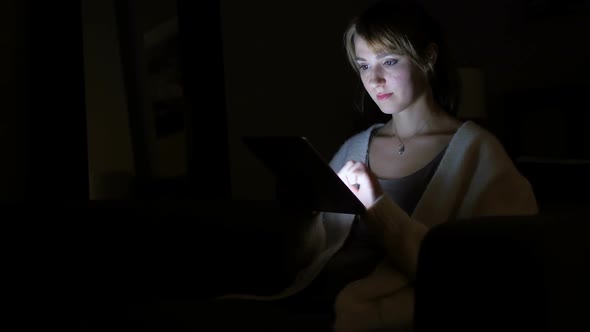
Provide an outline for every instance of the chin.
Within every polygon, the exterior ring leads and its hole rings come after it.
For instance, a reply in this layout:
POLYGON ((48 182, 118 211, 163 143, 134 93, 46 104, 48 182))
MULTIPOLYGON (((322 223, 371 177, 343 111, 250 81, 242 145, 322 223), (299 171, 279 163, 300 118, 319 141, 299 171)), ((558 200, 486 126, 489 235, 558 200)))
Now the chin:
POLYGON ((382 107, 380 109, 383 114, 390 115, 394 115, 402 112, 403 110, 403 109, 388 107, 382 107))

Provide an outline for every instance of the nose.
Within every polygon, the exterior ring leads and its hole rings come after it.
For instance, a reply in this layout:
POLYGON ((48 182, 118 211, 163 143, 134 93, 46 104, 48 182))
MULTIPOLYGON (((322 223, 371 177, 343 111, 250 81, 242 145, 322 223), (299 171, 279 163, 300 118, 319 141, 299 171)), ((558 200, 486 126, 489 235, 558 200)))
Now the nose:
POLYGON ((385 79, 380 68, 376 66, 372 71, 369 78, 369 83, 372 88, 376 88, 384 84, 385 83, 385 79))

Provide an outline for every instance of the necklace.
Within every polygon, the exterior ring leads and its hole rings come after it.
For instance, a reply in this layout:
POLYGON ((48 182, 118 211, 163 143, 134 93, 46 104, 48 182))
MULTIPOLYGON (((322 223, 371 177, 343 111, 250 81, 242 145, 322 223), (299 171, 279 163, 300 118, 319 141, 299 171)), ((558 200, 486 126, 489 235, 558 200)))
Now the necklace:
MULTIPOLYGON (((398 147, 398 154, 401 155, 405 152, 406 149, 405 144, 402 140, 400 136, 398 136, 395 128, 395 124, 392 118, 392 128, 395 135, 399 141, 400 143, 398 147)), ((419 134, 429 121, 431 119, 428 119, 418 130, 418 131, 411 136, 406 139, 408 140, 419 134)))

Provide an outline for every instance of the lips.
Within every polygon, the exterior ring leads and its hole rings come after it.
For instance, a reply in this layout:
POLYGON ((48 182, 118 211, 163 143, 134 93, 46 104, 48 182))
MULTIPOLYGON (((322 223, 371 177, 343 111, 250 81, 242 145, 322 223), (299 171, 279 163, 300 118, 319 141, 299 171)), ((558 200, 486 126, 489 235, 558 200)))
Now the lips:
POLYGON ((394 94, 392 93, 386 93, 384 94, 379 94, 378 93, 377 98, 379 101, 383 101, 389 98, 394 94))

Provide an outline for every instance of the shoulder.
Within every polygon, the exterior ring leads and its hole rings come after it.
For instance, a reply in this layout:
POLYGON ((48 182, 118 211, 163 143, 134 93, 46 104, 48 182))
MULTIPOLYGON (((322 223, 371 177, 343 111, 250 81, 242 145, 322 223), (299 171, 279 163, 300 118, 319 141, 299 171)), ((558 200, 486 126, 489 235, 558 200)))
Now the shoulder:
POLYGON ((483 127, 475 122, 470 120, 462 122, 458 128, 457 132, 460 132, 466 135, 470 135, 471 136, 488 140, 493 140, 497 137, 487 129, 483 127))
POLYGON ((366 143, 368 142, 373 132, 378 129, 382 128, 385 124, 381 123, 377 123, 372 125, 365 129, 352 135, 346 140, 344 144, 346 145, 350 145, 366 143))
POLYGON ((463 179, 467 185, 469 189, 464 199, 464 203, 460 215, 467 216, 504 213, 509 214, 517 214, 535 212, 537 208, 534 192, 530 183, 520 172, 513 161, 505 150, 500 140, 490 131, 473 122, 467 121, 459 128, 453 140, 453 157, 450 163, 453 174, 463 179))
POLYGON ((374 124, 363 130, 350 135, 339 148, 331 160, 331 164, 333 168, 340 168, 348 160, 364 161, 367 151, 370 138, 373 131, 384 126, 381 122, 377 124, 374 124))
POLYGON ((488 186, 491 188, 504 188, 499 191, 504 193, 509 198, 510 194, 506 193, 513 190, 527 192, 533 192, 528 180, 523 176, 515 163, 508 154, 500 140, 490 131, 473 122, 465 122, 458 131, 456 136, 457 140, 454 148, 456 160, 455 165, 461 164, 466 173, 471 175, 471 182, 488 186))
POLYGON ((444 157, 446 166, 457 169, 463 169, 465 174, 469 174, 481 178, 498 176, 498 174, 513 173, 518 172, 515 164, 508 154, 500 140, 490 131, 472 121, 466 121, 458 129, 451 140, 444 157))
POLYGON ((452 144, 461 148, 467 153, 475 153, 480 156, 491 155, 495 157, 501 157, 509 158, 501 142, 496 135, 495 135, 487 129, 472 121, 466 121, 461 124, 451 142, 452 144))

